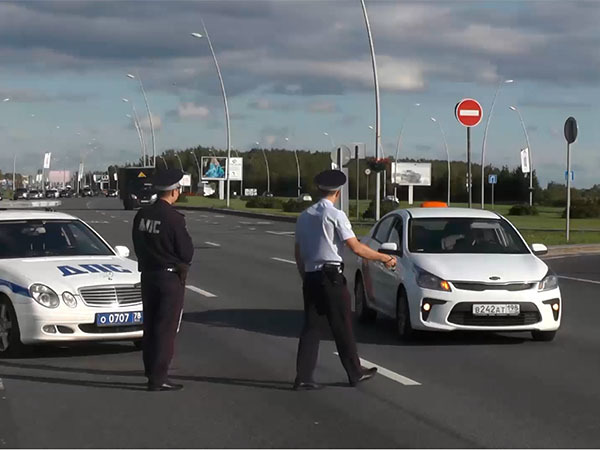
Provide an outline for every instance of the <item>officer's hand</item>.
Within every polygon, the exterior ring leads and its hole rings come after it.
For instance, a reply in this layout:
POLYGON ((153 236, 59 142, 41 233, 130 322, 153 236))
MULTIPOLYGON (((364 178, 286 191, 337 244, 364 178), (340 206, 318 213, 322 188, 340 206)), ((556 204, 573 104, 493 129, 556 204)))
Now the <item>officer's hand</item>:
POLYGON ((397 264, 397 262, 396 257, 392 256, 389 256, 389 259, 384 263, 387 269, 395 269, 397 264))

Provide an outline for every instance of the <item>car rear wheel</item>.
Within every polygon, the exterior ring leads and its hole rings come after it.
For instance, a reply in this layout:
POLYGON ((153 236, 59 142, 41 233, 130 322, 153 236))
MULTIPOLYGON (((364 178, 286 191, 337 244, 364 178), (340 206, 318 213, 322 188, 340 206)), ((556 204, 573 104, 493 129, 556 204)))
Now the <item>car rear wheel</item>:
POLYGON ((14 309, 10 301, 7 297, 2 296, 0 299, 0 357, 11 357, 19 355, 23 349, 23 346, 20 339, 20 333, 16 316, 14 309))
POLYGON ((401 288, 398 293, 396 309, 396 329, 398 337, 402 340, 408 340, 414 336, 414 331, 411 324, 410 311, 407 296, 405 290, 401 288))
POLYGON ((555 337, 557 332, 555 331, 544 331, 534 330, 536 331, 532 331, 532 336, 534 341, 548 342, 554 340, 555 337))
POLYGON ((375 321, 377 315, 376 311, 370 308, 367 303, 365 290, 361 275, 358 275, 355 284, 355 311, 359 321, 363 323, 366 323, 375 321))

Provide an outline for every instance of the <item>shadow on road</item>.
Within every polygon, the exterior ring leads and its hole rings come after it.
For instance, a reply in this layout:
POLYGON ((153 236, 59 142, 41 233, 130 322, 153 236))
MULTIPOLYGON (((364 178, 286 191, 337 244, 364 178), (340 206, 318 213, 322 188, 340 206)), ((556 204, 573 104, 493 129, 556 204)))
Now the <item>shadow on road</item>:
POLYGON ((128 343, 80 343, 74 342, 57 345, 45 345, 29 346, 25 347, 23 354, 19 357, 14 359, 24 360, 32 358, 64 358, 88 356, 123 354, 140 351, 136 347, 128 343))
MULTIPOLYGON (((303 311, 299 310, 267 309, 223 309, 198 312, 184 313, 183 317, 184 321, 218 327, 231 328, 277 336, 292 338, 299 336, 303 322, 303 311)), ((368 325, 356 324, 355 330, 357 342, 367 344, 405 346, 429 346, 512 345, 524 343, 529 340, 517 335, 503 335, 494 333, 482 332, 419 333, 415 339, 408 341, 399 341, 395 334, 393 321, 386 319, 379 319, 376 323, 368 325)), ((327 326, 326 317, 322 320, 322 339, 327 340, 333 340, 327 326)))

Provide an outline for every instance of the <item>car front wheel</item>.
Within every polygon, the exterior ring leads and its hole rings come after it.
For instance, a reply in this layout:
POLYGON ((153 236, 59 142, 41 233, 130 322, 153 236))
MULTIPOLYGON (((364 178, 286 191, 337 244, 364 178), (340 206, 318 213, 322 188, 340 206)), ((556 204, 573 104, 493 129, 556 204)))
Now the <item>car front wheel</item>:
POLYGON ((20 338, 20 334, 16 316, 14 309, 9 299, 5 297, 0 297, 0 357, 9 357, 16 356, 21 352, 23 347, 20 338))
POLYGON ((398 336, 401 340, 408 340, 414 336, 414 331, 411 324, 410 311, 406 292, 401 288, 398 294, 397 300, 396 311, 396 329, 398 336))
POLYGON ((534 341, 548 342, 554 340, 555 337, 557 332, 555 331, 544 331, 534 330, 536 331, 532 331, 532 337, 534 341))

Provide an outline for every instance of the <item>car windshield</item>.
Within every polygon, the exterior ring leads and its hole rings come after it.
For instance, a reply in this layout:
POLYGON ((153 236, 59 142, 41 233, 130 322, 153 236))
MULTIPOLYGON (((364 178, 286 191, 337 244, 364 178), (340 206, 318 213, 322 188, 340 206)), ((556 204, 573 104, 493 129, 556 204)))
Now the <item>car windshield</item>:
POLYGON ((79 220, 35 221, 0 222, 0 258, 28 258, 58 256, 82 256, 113 255, 111 249, 99 239, 97 235, 79 220))
POLYGON ((416 253, 465 254, 528 254, 530 250, 507 221, 498 219, 487 220, 468 218, 436 218, 434 219, 414 219, 410 220, 409 237, 409 251, 416 253))

